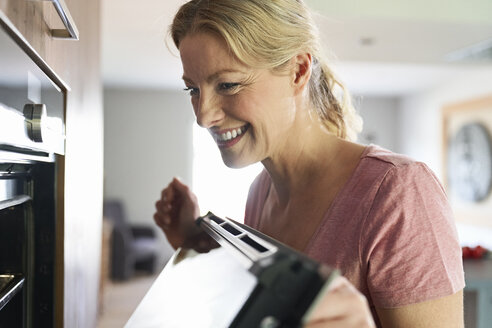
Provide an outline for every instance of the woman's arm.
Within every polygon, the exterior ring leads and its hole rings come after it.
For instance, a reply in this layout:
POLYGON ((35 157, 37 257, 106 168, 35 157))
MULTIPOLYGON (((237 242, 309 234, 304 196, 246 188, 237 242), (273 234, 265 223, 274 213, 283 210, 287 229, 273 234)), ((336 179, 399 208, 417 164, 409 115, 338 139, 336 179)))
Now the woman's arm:
POLYGON ((428 301, 410 305, 391 309, 376 308, 380 321, 383 327, 407 328, 418 328, 422 327, 429 328, 464 328, 463 307, 463 290, 452 295, 428 301))

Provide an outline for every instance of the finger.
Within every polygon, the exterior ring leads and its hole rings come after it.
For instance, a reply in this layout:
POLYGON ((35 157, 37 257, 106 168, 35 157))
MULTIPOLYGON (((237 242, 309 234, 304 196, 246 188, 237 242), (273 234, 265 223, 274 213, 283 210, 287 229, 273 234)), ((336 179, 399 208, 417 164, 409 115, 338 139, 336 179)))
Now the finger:
POLYGON ((347 279, 343 276, 337 276, 330 284, 328 287, 327 292, 333 291, 346 285, 350 285, 350 284, 347 279))
POLYGON ((164 201, 160 200, 158 200, 155 204, 155 205, 157 212, 161 212, 165 211, 166 207, 166 205, 164 201))
POLYGON ((324 321, 310 322, 303 326, 303 328, 330 328, 349 327, 346 325, 342 325, 339 320, 332 320, 328 321, 322 320, 324 321))
POLYGON ((366 320, 360 316, 348 316, 344 317, 329 319, 320 320, 315 322, 309 322, 302 328, 338 328, 342 327, 347 328, 374 328, 376 327, 372 320, 366 320))
POLYGON ((157 212, 158 213, 162 215, 167 215, 170 211, 171 205, 161 200, 160 200, 156 202, 155 205, 157 212))
POLYGON ((174 189, 177 194, 174 198, 178 198, 182 205, 188 207, 193 208, 193 214, 195 220, 200 216, 200 212, 196 195, 192 192, 188 185, 184 184, 180 179, 175 177, 172 182, 174 189))
POLYGON ((162 201, 157 201, 156 203, 156 207, 157 211, 153 217, 159 220, 160 227, 162 225, 170 225, 172 220, 170 216, 169 215, 170 210, 169 209, 162 201))
POLYGON ((166 227, 171 225, 172 223, 172 218, 167 214, 161 216, 163 225, 167 226, 166 227))
POLYGON ((333 282, 314 310, 310 318, 310 321, 315 321, 328 318, 334 319, 335 318, 340 318, 349 315, 354 308, 362 308, 366 305, 364 296, 343 277, 337 277, 333 282))
POLYGON ((163 190, 161 194, 161 200, 170 202, 173 200, 174 196, 174 192, 172 184, 170 184, 164 189, 163 190))
POLYGON ((179 178, 175 177, 174 177, 171 183, 172 186, 175 190, 176 191, 182 194, 190 194, 190 190, 189 186, 182 182, 179 178))
POLYGON ((159 213, 165 214, 169 213, 172 206, 171 205, 168 201, 162 201, 162 200, 158 202, 157 207, 158 205, 157 209, 159 213))
POLYGON ((155 213, 153 217, 154 220, 157 225, 162 228, 163 224, 163 221, 161 216, 157 213, 155 213))
POLYGON ((165 195, 166 191, 170 186, 170 182, 166 187, 162 189, 160 199, 165 199, 165 195))

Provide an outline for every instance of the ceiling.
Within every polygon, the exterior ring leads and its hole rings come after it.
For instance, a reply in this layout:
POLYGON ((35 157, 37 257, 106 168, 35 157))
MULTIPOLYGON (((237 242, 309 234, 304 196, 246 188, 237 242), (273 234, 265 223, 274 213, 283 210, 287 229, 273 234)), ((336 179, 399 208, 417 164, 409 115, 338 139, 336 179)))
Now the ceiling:
MULTIPOLYGON (((396 97, 422 91, 463 75, 485 70, 492 72, 492 0, 397 0, 305 0, 313 10, 328 54, 331 59, 334 69, 354 94, 358 94, 396 97), (474 54, 474 60, 468 59, 474 54)), ((102 66, 104 87, 117 87, 163 89, 178 89, 183 87, 181 66, 178 54, 167 37, 167 29, 175 12, 185 0, 102 0, 102 66)))

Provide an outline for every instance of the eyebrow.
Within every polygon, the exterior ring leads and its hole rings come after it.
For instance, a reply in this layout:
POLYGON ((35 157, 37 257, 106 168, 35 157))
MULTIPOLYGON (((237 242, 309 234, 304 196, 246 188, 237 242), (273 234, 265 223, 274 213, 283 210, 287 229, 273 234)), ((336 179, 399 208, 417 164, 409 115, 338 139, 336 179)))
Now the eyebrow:
MULTIPOLYGON (((244 73, 243 71, 234 69, 224 69, 220 70, 207 77, 206 81, 209 82, 210 82, 218 78, 221 74, 228 73, 244 73)), ((194 82, 189 78, 183 75, 182 78, 185 82, 192 83, 194 82)))

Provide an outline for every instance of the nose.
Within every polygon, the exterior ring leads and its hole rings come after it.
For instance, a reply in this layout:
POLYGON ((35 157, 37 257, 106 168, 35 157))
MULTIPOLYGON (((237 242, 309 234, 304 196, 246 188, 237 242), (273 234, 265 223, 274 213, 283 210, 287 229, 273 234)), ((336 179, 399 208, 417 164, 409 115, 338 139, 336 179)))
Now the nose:
POLYGON ((225 114, 221 107, 221 103, 217 97, 204 95, 204 93, 201 93, 195 105, 195 112, 198 125, 204 128, 208 128, 212 127, 216 125, 224 118, 225 114))

